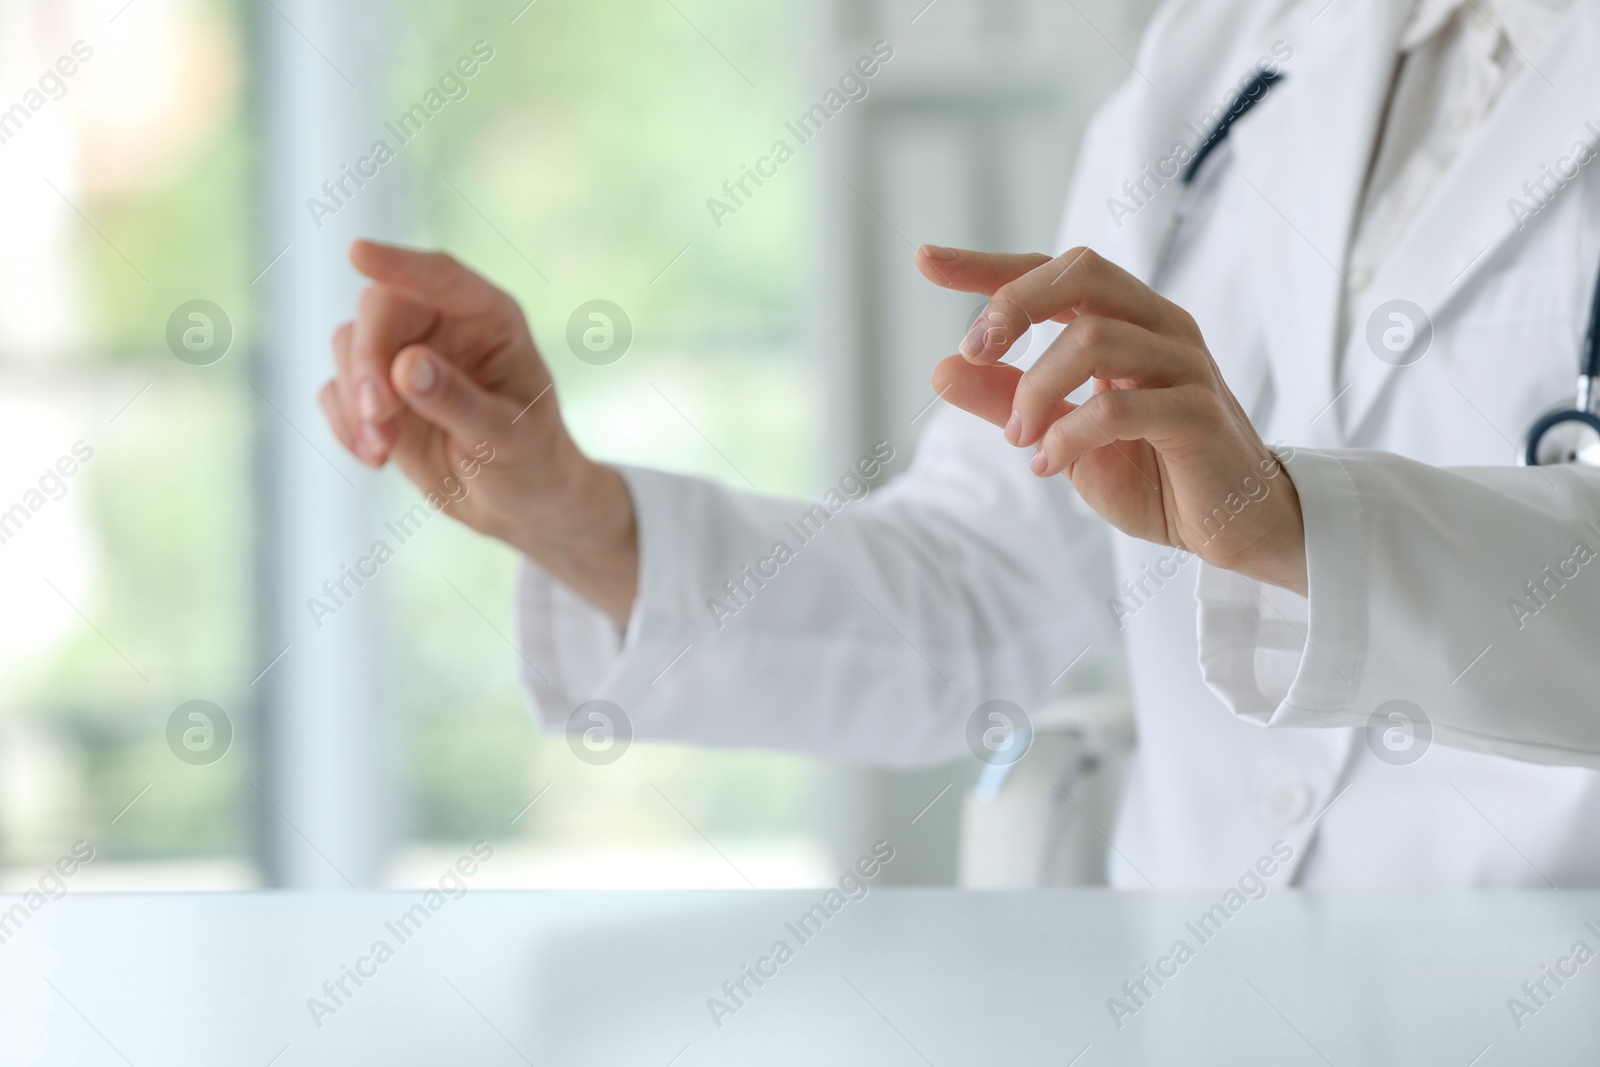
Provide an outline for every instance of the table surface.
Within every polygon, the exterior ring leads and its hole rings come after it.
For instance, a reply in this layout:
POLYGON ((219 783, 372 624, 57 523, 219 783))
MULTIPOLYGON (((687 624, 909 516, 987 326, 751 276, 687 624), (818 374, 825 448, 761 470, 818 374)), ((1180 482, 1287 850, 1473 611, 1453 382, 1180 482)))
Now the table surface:
POLYGON ((1336 895, 1277 891, 1199 929, 1197 921, 1221 895, 1073 891, 978 893, 877 887, 828 913, 823 891, 572 893, 475 890, 428 904, 418 892, 323 894, 65 895, 19 917, 11 895, 0 903, 0 1064, 147 1067, 391 1064, 625 1064, 657 1067, 723 1064, 1066 1064, 1410 1065, 1589 1064, 1600 1062, 1600 962, 1572 956, 1577 942, 1600 952, 1600 893, 1543 893, 1336 895), (1171 974, 1133 999, 1122 991, 1148 964, 1171 974), (758 964, 771 975, 734 1000, 722 988, 758 964), (797 919, 820 902, 828 919, 798 932, 797 919), (1543 968, 1577 972, 1559 986, 1543 968), (781 963, 769 955, 780 940, 792 951, 781 963), (1513 1019, 1510 997, 1527 1006, 1513 1019))

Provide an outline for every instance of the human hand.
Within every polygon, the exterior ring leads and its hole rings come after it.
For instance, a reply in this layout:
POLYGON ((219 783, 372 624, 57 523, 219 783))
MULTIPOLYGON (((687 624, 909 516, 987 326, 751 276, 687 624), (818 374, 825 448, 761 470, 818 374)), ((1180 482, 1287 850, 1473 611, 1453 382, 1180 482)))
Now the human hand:
POLYGON ((951 402, 1003 428, 1008 442, 1035 450, 1030 469, 1043 478, 1064 472, 1087 504, 1124 533, 1159 544, 1185 548, 1210 564, 1305 594, 1307 585, 1303 518, 1293 481, 1257 433, 1227 386, 1192 316, 1088 248, 1073 249, 1057 257, 985 253, 924 246, 917 253, 918 268, 935 284, 991 298, 956 354, 935 368, 933 388, 951 402), (1032 324, 1047 321, 1067 323, 1067 327, 1026 372, 1000 361, 1032 324), (1080 406, 1065 398, 1093 379, 1094 394, 1080 406))
POLYGON ((339 327, 332 339, 336 375, 320 392, 321 405, 335 435, 360 461, 377 468, 392 460, 420 490, 448 499, 448 512, 475 530, 507 542, 618 619, 626 619, 636 588, 637 546, 632 502, 618 473, 585 457, 570 437, 561 418, 550 375, 515 300, 448 256, 359 240, 350 249, 351 263, 374 283, 361 293, 356 319, 339 327), (469 490, 458 501, 448 489, 473 470, 469 490))

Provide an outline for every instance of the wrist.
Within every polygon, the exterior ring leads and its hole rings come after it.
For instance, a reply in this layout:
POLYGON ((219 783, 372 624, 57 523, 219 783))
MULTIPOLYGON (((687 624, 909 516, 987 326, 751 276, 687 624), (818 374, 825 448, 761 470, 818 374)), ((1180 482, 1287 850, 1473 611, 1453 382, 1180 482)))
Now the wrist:
POLYGON ((588 459, 574 449, 568 457, 547 467, 537 492, 521 494, 511 509, 495 517, 493 535, 533 558, 579 550, 579 546, 618 544, 632 540, 632 505, 624 479, 614 468, 588 459))
POLYGON ((1252 554, 1248 565, 1235 568, 1248 577, 1294 592, 1303 597, 1308 595, 1308 570, 1304 522, 1298 494, 1287 471, 1281 471, 1283 494, 1270 535, 1262 540, 1257 551, 1252 554))
POLYGON ((630 492, 621 474, 610 466, 593 462, 573 448, 564 461, 553 465, 559 472, 543 491, 532 497, 516 513, 497 518, 492 535, 510 545, 549 575, 612 616, 621 625, 626 623, 636 594, 639 564, 637 525, 630 492))

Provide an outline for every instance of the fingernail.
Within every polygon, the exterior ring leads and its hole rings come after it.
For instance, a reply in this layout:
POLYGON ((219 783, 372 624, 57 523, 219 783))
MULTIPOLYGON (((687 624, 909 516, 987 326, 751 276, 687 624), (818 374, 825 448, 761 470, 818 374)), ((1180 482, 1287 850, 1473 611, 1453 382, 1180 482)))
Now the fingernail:
POLYGON ((363 423, 359 433, 359 443, 363 454, 362 458, 369 462, 373 462, 384 453, 384 441, 375 426, 370 423, 363 423))
POLYGON ((1042 449, 1036 452, 1030 464, 1030 468, 1033 473, 1037 475, 1043 475, 1048 465, 1048 457, 1042 449))
POLYGON ((431 358, 425 354, 420 354, 414 362, 408 381, 412 389, 419 393, 427 393, 433 388, 437 380, 437 373, 431 358))
POLYGON ((375 382, 369 378, 364 380, 358 385, 357 397, 359 413, 362 419, 373 420, 379 416, 379 395, 375 382))
POLYGON ((952 261, 958 257, 958 251, 947 247, 930 244, 924 244, 921 250, 927 258, 939 261, 952 261))
POLYGON ((962 342, 960 348, 960 353, 970 359, 975 358, 982 353, 989 328, 986 315, 982 315, 973 325, 962 342))
POLYGON ((1022 424, 1018 413, 1013 410, 1003 432, 1006 440, 1015 446, 1020 443, 1020 439, 1022 424))

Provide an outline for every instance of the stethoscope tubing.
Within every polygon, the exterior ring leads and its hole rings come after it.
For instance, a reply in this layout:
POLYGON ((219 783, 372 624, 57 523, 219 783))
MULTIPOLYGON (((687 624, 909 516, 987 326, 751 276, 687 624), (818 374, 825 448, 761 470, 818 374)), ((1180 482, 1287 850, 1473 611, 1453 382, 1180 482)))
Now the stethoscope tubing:
MULTIPOLYGON (((1241 89, 1239 100, 1221 118, 1199 147, 1180 176, 1180 200, 1169 221, 1156 255, 1149 280, 1151 287, 1159 289, 1173 260, 1181 231, 1204 194, 1218 168, 1205 168, 1204 164, 1227 140, 1234 126, 1269 95, 1272 87, 1285 78, 1281 72, 1261 70, 1241 89)), ((1540 465, 1538 453, 1544 436, 1560 424, 1582 422, 1600 439, 1600 414, 1595 410, 1600 404, 1600 278, 1598 278, 1590 304, 1587 328, 1583 340, 1575 405, 1570 408, 1552 411, 1536 421, 1527 434, 1523 460, 1528 465, 1540 465)))

